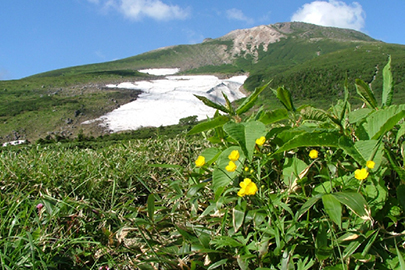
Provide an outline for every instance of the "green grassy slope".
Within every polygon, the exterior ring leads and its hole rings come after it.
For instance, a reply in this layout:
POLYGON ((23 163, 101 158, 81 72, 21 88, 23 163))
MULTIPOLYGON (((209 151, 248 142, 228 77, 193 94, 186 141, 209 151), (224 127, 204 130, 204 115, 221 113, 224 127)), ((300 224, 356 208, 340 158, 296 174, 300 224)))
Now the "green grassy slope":
MULTIPOLYGON (((249 89, 253 89, 264 82, 272 81, 271 86, 275 88, 280 85, 284 85, 291 90, 295 99, 304 100, 310 103, 329 101, 324 107, 329 106, 332 100, 342 96, 346 74, 350 86, 356 78, 360 78, 368 83, 372 83, 372 87, 377 96, 380 96, 382 87, 382 70, 388 59, 388 55, 392 55, 392 71, 394 75, 394 86, 397 103, 403 103, 405 99, 405 46, 380 43, 362 43, 351 48, 343 49, 321 55, 300 63, 286 67, 281 65, 276 67, 269 66, 267 69, 255 69, 244 85, 249 89)), ((263 94, 264 100, 272 99, 273 95, 270 91, 263 94)), ((355 92, 353 85, 351 91, 355 92)))

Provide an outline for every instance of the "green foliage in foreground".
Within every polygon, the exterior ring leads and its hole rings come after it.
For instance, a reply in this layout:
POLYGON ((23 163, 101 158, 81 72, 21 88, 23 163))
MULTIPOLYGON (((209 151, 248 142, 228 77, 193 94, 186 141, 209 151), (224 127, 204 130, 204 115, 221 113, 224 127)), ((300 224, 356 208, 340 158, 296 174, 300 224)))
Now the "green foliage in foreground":
POLYGON ((129 141, 96 150, 32 145, 2 150, 0 162, 0 261, 1 269, 90 269, 105 265, 115 266, 119 269, 125 265, 136 265, 137 257, 147 245, 134 227, 138 218, 147 218, 147 212, 144 206, 150 193, 163 197, 175 180, 173 175, 168 168, 153 168, 149 165, 166 162, 180 167, 190 163, 195 155, 192 149, 200 149, 204 145, 199 141, 185 140, 184 135, 174 139, 154 139, 129 141), (36 209, 39 204, 44 206, 40 209, 36 209))
POLYGON ((307 106, 295 107, 290 90, 284 87, 271 90, 283 109, 261 110, 246 116, 268 84, 258 88, 235 109, 229 101, 224 105, 216 104, 202 97, 197 97, 205 104, 225 113, 193 127, 188 134, 202 133, 204 137, 180 136, 175 139, 164 138, 125 142, 96 150, 86 149, 57 149, 36 145, 2 150, 0 166, 0 262, 4 269, 136 269, 404 269, 405 214, 404 124, 405 104, 395 105, 390 60, 382 71, 384 75, 380 99, 376 97, 368 84, 360 79, 355 81, 356 93, 365 105, 355 111, 349 101, 348 82, 344 84, 344 97, 328 110, 307 106))

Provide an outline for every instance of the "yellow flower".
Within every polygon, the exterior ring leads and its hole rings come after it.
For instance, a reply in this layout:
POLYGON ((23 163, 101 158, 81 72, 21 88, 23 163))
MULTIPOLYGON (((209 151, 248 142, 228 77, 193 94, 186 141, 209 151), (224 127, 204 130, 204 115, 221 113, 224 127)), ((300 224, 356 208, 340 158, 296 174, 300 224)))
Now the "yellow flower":
POLYGON ((367 161, 366 166, 367 168, 372 169, 374 168, 375 164, 375 162, 373 161, 367 161))
POLYGON ((248 172, 250 170, 248 169, 250 168, 246 167, 244 169, 245 172, 248 172))
POLYGON ((239 159, 240 155, 238 150, 233 150, 228 157, 231 161, 237 161, 239 159))
POLYGON ((241 188, 240 189, 237 194, 238 196, 242 197, 246 195, 255 195, 258 190, 257 185, 248 178, 245 178, 244 181, 239 184, 241 188))
POLYGON ((257 141, 255 141, 257 145, 261 146, 265 143, 266 139, 263 135, 262 137, 261 137, 257 139, 255 140, 257 141))
POLYGON ((199 156, 195 162, 196 166, 198 167, 202 167, 205 163, 205 157, 203 156, 199 156))
POLYGON ((366 168, 361 168, 363 169, 357 169, 355 172, 355 178, 359 180, 363 180, 366 179, 369 174, 369 173, 366 168))
POLYGON ((318 156, 318 151, 314 149, 310 151, 309 156, 311 159, 316 159, 318 156))
POLYGON ((233 172, 235 171, 237 167, 235 163, 233 161, 229 161, 229 164, 227 165, 225 169, 229 172, 233 172))

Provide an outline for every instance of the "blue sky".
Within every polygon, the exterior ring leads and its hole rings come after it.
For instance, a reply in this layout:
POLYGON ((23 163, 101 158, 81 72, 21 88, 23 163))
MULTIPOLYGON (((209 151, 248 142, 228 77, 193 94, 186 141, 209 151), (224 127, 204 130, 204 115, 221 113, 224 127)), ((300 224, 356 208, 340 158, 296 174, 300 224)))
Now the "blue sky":
POLYGON ((0 2, 0 80, 16 79, 55 69, 79 65, 109 61, 132 56, 165 46, 184 44, 192 44, 202 42, 204 38, 216 38, 222 36, 235 29, 250 28, 258 25, 292 21, 304 21, 317 24, 356 29, 384 42, 405 44, 405 32, 402 28, 405 24, 405 0, 361 0, 355 1, 321 0, 316 1, 300 0, 258 0, 254 1, 242 0, 225 1, 215 0, 188 1, 182 0, 15 0, 0 2))

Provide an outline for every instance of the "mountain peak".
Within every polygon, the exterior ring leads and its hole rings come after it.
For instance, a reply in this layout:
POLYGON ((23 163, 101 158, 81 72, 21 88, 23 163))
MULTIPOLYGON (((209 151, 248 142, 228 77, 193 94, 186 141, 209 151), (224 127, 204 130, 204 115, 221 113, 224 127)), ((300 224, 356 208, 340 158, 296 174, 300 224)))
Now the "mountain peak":
POLYGON ((259 48, 262 46, 263 51, 267 51, 269 44, 275 43, 281 40, 281 39, 290 37, 312 41, 322 39, 329 39, 343 41, 377 41, 360 32, 354 30, 334 27, 328 27, 300 22, 286 22, 267 25, 262 25, 247 29, 241 29, 235 30, 219 38, 219 40, 229 40, 233 41, 233 46, 231 52, 233 56, 250 54, 257 58, 259 48))
POLYGON ((272 27, 272 25, 261 25, 248 29, 240 29, 232 31, 226 35, 220 38, 226 40, 233 40, 233 46, 232 55, 239 55, 243 52, 255 55, 257 52, 260 46, 263 46, 263 50, 267 52, 268 45, 272 43, 278 42, 282 38, 287 37, 284 34, 272 27))

